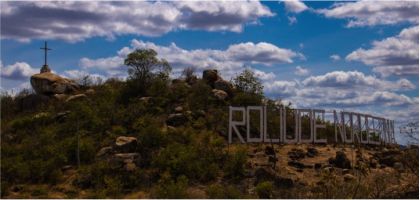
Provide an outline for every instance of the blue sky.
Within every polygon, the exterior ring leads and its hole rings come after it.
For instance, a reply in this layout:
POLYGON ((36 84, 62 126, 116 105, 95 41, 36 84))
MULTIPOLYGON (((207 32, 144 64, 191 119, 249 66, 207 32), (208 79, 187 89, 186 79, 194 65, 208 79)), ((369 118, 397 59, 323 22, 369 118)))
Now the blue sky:
POLYGON ((215 2, 22 2, 1 2, 1 89, 11 91, 30 87, 29 77, 43 65, 43 52, 39 49, 46 39, 53 50, 49 53, 49 66, 60 75, 76 79, 83 73, 104 78, 126 76, 126 69, 122 64, 123 57, 134 48, 153 48, 173 65, 173 77, 177 77, 184 66, 195 66, 198 73, 207 68, 217 68, 225 78, 229 79, 247 68, 254 70, 263 82, 267 96, 292 102, 297 107, 353 110, 388 117, 400 123, 410 121, 418 122, 418 1, 391 2, 301 2, 297 1, 277 2, 215 2))

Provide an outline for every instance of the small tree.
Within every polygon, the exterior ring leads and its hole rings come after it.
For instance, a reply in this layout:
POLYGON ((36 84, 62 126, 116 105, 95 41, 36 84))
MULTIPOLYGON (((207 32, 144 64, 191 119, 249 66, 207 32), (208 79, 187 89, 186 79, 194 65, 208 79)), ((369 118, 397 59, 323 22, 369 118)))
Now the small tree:
POLYGON ((233 82, 237 89, 246 93, 252 94, 263 95, 263 86, 261 82, 255 75, 251 70, 247 69, 246 68, 243 72, 233 79, 233 82))
POLYGON ((147 89, 155 78, 166 81, 168 79, 171 68, 169 64, 166 60, 157 58, 157 53, 152 49, 137 49, 128 55, 124 62, 124 64, 128 66, 128 70, 129 78, 127 82, 128 86, 127 97, 140 95, 145 94, 147 89))
POLYGON ((170 72, 171 68, 168 62, 164 59, 158 59, 156 51, 152 49, 137 49, 128 55, 124 62, 124 64, 128 66, 128 72, 131 79, 146 80, 150 78, 155 73, 163 73, 167 74, 170 72))

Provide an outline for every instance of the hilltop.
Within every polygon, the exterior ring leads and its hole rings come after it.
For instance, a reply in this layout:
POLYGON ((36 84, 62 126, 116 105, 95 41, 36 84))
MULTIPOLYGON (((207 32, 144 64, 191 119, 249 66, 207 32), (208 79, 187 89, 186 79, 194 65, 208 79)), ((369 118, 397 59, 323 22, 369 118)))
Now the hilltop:
MULTIPOLYGON (((174 79, 169 78, 170 67, 166 60, 156 59, 156 53, 151 50, 137 50, 128 56, 125 63, 128 67, 129 76, 127 80, 109 79, 105 81, 85 77, 79 80, 70 80, 59 77, 48 71, 36 75, 36 92, 23 91, 15 97, 2 94, 1 101, 2 113, 1 124, 1 197, 6 198, 418 198, 418 146, 402 150, 395 146, 371 146, 357 145, 352 147, 341 144, 316 145, 306 144, 287 145, 279 144, 227 144, 228 106, 264 105, 275 110, 278 106, 291 107, 269 99, 263 95, 261 83, 252 71, 246 70, 230 81, 223 79, 217 70, 206 70, 198 77, 192 68, 186 68, 180 78, 174 79)), ((331 126, 324 134, 328 137, 333 137, 331 126)))

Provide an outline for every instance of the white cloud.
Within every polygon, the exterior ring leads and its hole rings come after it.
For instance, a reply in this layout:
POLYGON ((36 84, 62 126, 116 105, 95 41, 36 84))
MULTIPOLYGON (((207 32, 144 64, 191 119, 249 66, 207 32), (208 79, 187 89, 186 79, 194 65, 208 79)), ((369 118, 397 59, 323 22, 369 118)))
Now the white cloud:
POLYGON ((324 15, 329 18, 349 19, 347 26, 348 27, 374 26, 377 25, 391 25, 406 22, 414 24, 418 24, 419 12, 418 14, 419 5, 417 1, 378 1, 362 0, 357 2, 335 3, 330 9, 319 9, 318 12, 324 15))
POLYGON ((286 10, 293 13, 299 13, 309 9, 304 3, 298 0, 285 0, 284 2, 286 10))
POLYGON ((392 66, 378 67, 374 67, 373 70, 374 72, 379 74, 384 77, 387 77, 391 75, 401 76, 405 76, 417 74, 419 73, 419 66, 417 65, 394 65, 392 66))
POLYGON ((401 79, 397 82, 393 82, 380 79, 373 76, 369 76, 357 71, 347 71, 349 72, 341 71, 334 71, 318 76, 311 76, 301 82, 306 86, 332 87, 337 88, 371 88, 375 89, 398 90, 407 90, 416 89, 415 85, 406 79, 401 79))
POLYGON ((75 80, 78 80, 83 78, 87 76, 94 80, 100 79, 105 80, 108 78, 104 76, 99 74, 94 73, 90 73, 86 71, 80 70, 66 70, 62 76, 68 78, 75 80))
POLYGON ((213 31, 224 31, 241 32, 244 25, 257 22, 259 18, 274 16, 270 9, 257 1, 225 2, 200 2, 196 1, 180 2, 156 2, 140 1, 106 2, 68 1, 47 1, 37 2, 1 2, 1 26, 2 38, 8 38, 23 41, 28 41, 32 39, 57 39, 74 42, 97 36, 111 39, 118 35, 127 34, 150 36, 158 36, 179 29, 187 29, 213 31))
POLYGON ((253 64, 257 64, 267 66, 272 66, 276 64, 287 63, 292 63, 294 58, 300 58, 304 57, 303 55, 288 49, 283 49, 272 44, 263 42, 257 43, 248 42, 246 43, 233 44, 224 50, 202 49, 188 50, 180 48, 174 43, 167 46, 162 46, 152 43, 134 39, 131 43, 130 47, 125 47, 118 51, 117 55, 112 57, 95 59, 83 58, 80 61, 80 65, 84 68, 97 68, 106 71, 107 73, 124 72, 124 74, 127 68, 123 66, 123 62, 128 53, 136 49, 153 49, 157 52, 159 57, 166 59, 170 63, 174 70, 190 66, 196 67, 199 70, 210 68, 214 68, 230 76, 241 70, 246 66, 253 64))
POLYGON ((360 61, 367 65, 376 67, 375 71, 385 75, 395 72, 395 75, 401 74, 405 75, 414 74, 418 74, 419 50, 419 26, 404 29, 396 36, 387 38, 380 41, 373 41, 371 49, 364 49, 360 48, 347 55, 346 60, 353 61, 360 61))
POLYGON ((27 79, 34 74, 39 73, 39 69, 32 68, 30 65, 25 62, 16 62, 15 64, 9 65, 5 67, 4 68, 2 62, 1 65, 1 77, 8 79, 15 80, 23 80, 27 79))
POLYGON ((295 73, 295 75, 301 76, 305 76, 309 75, 309 70, 300 66, 297 66, 294 73, 295 73))
POLYGON ((337 61, 341 60, 341 57, 339 55, 335 54, 334 54, 330 56, 330 59, 334 60, 332 61, 337 61))
POLYGON ((269 73, 259 70, 250 68, 254 72, 255 76, 259 78, 260 80, 265 81, 272 80, 276 78, 276 75, 272 72, 267 72, 269 73))
POLYGON ((395 82, 378 79, 374 77, 366 75, 360 72, 348 72, 334 71, 318 76, 311 76, 301 81, 297 80, 291 81, 280 81, 276 80, 264 82, 264 90, 267 95, 273 97, 278 97, 288 102, 292 102, 295 107, 334 109, 349 109, 354 110, 355 108, 363 110, 370 109, 376 112, 383 110, 397 109, 406 109, 410 106, 418 103, 418 97, 409 97, 403 94, 397 92, 404 90, 416 88, 411 82, 406 79, 401 79, 395 82))

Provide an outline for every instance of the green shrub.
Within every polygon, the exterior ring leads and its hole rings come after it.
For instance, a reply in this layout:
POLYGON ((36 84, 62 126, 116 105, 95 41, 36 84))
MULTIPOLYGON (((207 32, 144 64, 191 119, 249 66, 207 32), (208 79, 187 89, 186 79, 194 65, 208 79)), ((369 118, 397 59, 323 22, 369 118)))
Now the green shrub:
POLYGON ((167 172, 163 174, 156 187, 152 192, 152 197, 154 198, 158 198, 162 199, 167 198, 175 199, 188 198, 186 190, 188 185, 188 180, 185 176, 181 176, 176 179, 176 181, 173 180, 168 172, 167 172))
POLYGON ((260 198, 267 199, 272 197, 273 191, 273 183, 268 181, 266 181, 258 184, 255 189, 256 192, 259 197, 260 198))
POLYGON ((240 148, 239 150, 229 155, 225 164, 224 171, 224 176, 227 178, 234 180, 239 180, 243 178, 245 174, 245 166, 247 159, 247 153, 246 149, 240 148))
POLYGON ((206 193, 210 199, 236 199, 243 198, 240 191, 238 189, 231 185, 223 186, 218 184, 215 184, 211 185, 207 188, 206 193))

